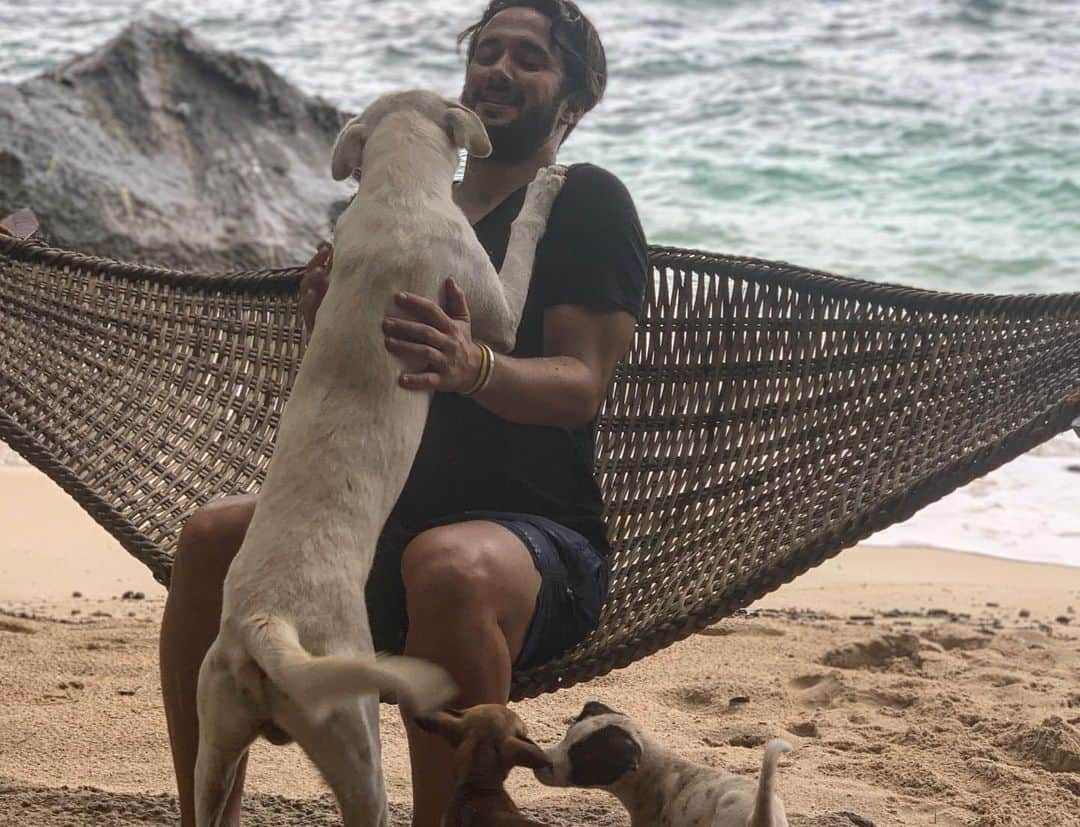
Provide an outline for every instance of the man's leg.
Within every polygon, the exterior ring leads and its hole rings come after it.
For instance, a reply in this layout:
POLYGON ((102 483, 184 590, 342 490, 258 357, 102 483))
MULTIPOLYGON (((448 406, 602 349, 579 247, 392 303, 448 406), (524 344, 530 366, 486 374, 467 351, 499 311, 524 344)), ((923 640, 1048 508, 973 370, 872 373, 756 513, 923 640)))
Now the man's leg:
MULTIPOLYGON (((513 532, 493 522, 471 521, 437 527, 421 533, 406 546, 401 561, 409 622, 404 654, 431 660, 449 670, 461 690, 455 704, 463 707, 483 703, 506 703, 509 696, 512 665, 520 652, 534 612, 542 579, 526 546, 513 532)), ((443 739, 419 731, 406 719, 412 770, 414 816, 413 827, 438 827, 450 793, 452 752, 443 739)))
MULTIPOLYGON (((164 612, 160 640, 161 684, 179 796, 182 827, 194 827, 194 773, 198 742, 198 724, 196 697, 199 670, 206 652, 217 636, 221 613, 223 582, 230 563, 239 549, 255 507, 255 496, 235 496, 210 503, 191 517, 181 531, 164 612)), ((239 805, 244 776, 245 757, 241 764, 226 813, 225 825, 239 825, 239 805)))

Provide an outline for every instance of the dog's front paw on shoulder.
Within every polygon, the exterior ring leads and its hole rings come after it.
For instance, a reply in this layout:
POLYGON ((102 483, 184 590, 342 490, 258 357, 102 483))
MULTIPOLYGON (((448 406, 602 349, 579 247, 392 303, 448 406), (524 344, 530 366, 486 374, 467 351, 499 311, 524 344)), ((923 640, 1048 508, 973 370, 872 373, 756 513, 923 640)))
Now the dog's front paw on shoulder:
POLYGON ((540 169, 529 186, 527 192, 527 204, 532 205, 539 211, 546 215, 550 210, 553 203, 565 183, 567 168, 561 165, 550 165, 540 169))

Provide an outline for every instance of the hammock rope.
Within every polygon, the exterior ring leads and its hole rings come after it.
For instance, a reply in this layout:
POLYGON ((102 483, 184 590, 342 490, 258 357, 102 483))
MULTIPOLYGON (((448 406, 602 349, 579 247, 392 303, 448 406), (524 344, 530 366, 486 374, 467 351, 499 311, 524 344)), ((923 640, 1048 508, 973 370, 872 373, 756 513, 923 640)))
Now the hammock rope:
MULTIPOLYGON (((1066 430, 1080 411, 1080 294, 1007 296, 951 294, 853 280, 781 263, 653 246, 651 286, 632 350, 620 367, 598 422, 596 471, 605 497, 613 547, 611 593, 600 626, 582 645, 553 663, 514 677, 514 698, 529 697, 596 677, 659 650, 746 605, 851 545, 1066 430)), ((304 337, 297 311, 298 267, 229 274, 194 274, 116 262, 0 236, 0 438, 53 479, 166 585, 178 531, 191 512, 215 497, 257 490, 268 463, 280 415, 303 351, 304 337)))

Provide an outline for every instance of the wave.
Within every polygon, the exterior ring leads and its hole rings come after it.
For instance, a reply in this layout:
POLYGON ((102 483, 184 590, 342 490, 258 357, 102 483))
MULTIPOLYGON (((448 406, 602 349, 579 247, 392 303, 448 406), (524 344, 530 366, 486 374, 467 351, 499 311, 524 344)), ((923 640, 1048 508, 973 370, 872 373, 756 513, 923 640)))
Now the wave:
POLYGON ((871 545, 900 546, 924 546, 967 551, 1022 561, 1061 564, 1080 567, 1080 509, 1076 509, 1077 493, 1080 488, 1080 440, 1072 432, 1058 436, 994 472, 979 479, 919 512, 907 521, 880 532, 867 541, 871 545))

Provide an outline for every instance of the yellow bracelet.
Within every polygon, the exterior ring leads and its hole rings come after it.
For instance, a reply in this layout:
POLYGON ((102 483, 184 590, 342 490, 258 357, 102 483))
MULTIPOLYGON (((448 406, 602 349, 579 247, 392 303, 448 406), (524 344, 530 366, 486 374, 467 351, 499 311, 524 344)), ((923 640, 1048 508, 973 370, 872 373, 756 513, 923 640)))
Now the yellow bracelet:
POLYGON ((489 384, 493 375, 495 363, 495 356, 490 346, 481 343, 481 347, 485 350, 487 358, 486 363, 486 370, 480 385, 474 392, 474 394, 483 391, 489 384))
POLYGON ((460 392, 464 395, 470 396, 476 393, 484 385, 485 378, 488 373, 488 364, 490 356, 490 351, 483 343, 478 343, 481 353, 481 362, 477 377, 474 383, 467 389, 460 392))

